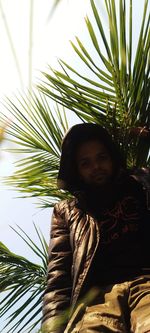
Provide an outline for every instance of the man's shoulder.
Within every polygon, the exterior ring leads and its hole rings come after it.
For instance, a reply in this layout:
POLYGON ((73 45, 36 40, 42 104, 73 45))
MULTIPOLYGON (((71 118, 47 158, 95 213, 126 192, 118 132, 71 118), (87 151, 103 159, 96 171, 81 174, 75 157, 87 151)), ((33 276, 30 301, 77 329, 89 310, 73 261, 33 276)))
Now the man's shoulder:
POLYGON ((144 194, 144 196, 146 203, 147 210, 150 212, 150 168, 148 167, 144 168, 145 167, 141 168, 137 168, 133 170, 132 169, 131 175, 132 179, 138 184, 139 187, 140 185, 142 190, 141 190, 144 194))
POLYGON ((76 199, 77 198, 73 197, 71 198, 67 199, 69 198, 60 201, 55 204, 54 208, 61 212, 65 212, 67 210, 72 210, 76 205, 76 199))
POLYGON ((54 212, 56 216, 58 216, 57 215, 61 217, 65 223, 69 225, 73 220, 73 217, 77 215, 77 211, 79 214, 79 211, 77 207, 76 206, 76 198, 70 198, 68 199, 59 201, 59 202, 55 204, 54 208, 54 212))
POLYGON ((140 184, 141 184, 144 189, 150 189, 150 168, 148 167, 143 168, 145 167, 141 168, 135 168, 130 171, 130 176, 134 179, 140 184))

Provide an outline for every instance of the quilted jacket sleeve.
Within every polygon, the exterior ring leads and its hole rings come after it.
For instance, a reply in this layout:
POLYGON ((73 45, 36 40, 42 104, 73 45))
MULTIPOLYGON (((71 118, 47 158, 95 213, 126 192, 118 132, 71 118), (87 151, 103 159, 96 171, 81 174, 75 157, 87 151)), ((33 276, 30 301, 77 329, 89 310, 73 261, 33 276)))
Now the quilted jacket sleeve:
POLYGON ((63 209, 60 209, 61 203, 55 205, 52 218, 51 231, 51 236, 49 248, 48 270, 47 279, 47 285, 44 296, 43 303, 43 309, 42 332, 45 333, 63 333, 67 322, 66 315, 66 310, 69 308, 70 304, 71 291, 72 287, 71 278, 72 254, 70 244, 70 237, 68 227, 64 217, 63 209))

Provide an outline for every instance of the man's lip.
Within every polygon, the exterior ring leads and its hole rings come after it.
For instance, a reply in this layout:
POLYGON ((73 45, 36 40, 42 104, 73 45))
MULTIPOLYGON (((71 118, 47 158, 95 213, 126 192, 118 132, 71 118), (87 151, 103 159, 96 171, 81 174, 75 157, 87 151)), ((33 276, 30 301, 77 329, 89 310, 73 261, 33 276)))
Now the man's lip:
POLYGON ((97 178, 101 178, 107 175, 105 174, 107 173, 101 173, 97 174, 93 174, 92 177, 97 178))

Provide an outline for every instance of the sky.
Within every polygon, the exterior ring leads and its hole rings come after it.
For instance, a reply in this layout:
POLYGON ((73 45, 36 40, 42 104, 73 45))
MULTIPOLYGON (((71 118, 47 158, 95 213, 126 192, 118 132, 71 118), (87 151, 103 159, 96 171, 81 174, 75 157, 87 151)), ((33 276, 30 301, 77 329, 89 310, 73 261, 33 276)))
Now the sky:
MULTIPOLYGON (((80 35, 82 41, 87 42, 87 34, 84 21, 84 17, 90 10, 90 0, 63 0, 51 17, 50 14, 52 0, 1 0, 0 3, 0 96, 0 104, 5 96, 10 97, 17 93, 22 91, 34 84, 40 76, 40 71, 45 70, 49 63, 53 68, 57 67, 57 59, 61 58, 69 62, 73 67, 76 60, 72 49, 68 40, 74 40, 75 35, 80 35), (29 26, 32 25, 32 41, 29 36, 29 26), (32 22, 29 12, 32 11, 32 22)), ((13 173, 15 169, 14 163, 18 157, 11 153, 7 153, 1 150, 0 153, 0 240, 14 252, 27 256, 32 260, 36 260, 27 247, 23 242, 9 226, 16 227, 17 224, 27 232, 30 232, 31 237, 35 240, 36 236, 34 231, 33 222, 41 229, 48 242, 49 236, 50 224, 52 209, 42 210, 36 207, 38 200, 24 199, 15 198, 19 195, 15 191, 5 186, 2 181, 2 177, 13 173)), ((143 0, 133 0, 134 7, 136 11, 134 26, 134 37, 136 33, 138 27, 141 13, 143 0)), ((95 3, 100 6, 102 15, 104 14, 103 0, 96 0, 95 3)), ((2 148, 10 147, 10 143, 4 142, 2 148)), ((1 111, 6 112, 1 104, 1 111)), ((74 117, 70 122, 74 123, 74 117)))
MULTIPOLYGON (((2 0, 0 7, 0 29, 2 38, 0 40, 1 53, 0 70, 0 99, 3 103, 5 96, 10 97, 17 93, 22 91, 28 87, 31 83, 35 84, 40 75, 40 71, 47 69, 47 65, 49 64, 56 68, 57 64, 57 59, 60 57, 67 60, 72 58, 72 50, 69 41, 82 30, 84 34, 84 17, 89 7, 89 0, 82 2, 79 0, 74 1, 70 0, 63 0, 51 17, 50 15, 51 9, 50 0, 38 0, 34 1, 20 0, 2 0), (28 57, 31 53, 29 34, 30 18, 29 12, 31 9, 31 1, 33 5, 32 10, 33 14, 32 27, 32 59, 28 57), (31 67, 32 73, 28 74, 31 67), (16 57, 17 59, 17 67, 16 64, 16 57), (80 5, 80 12, 78 9, 80 5)), ((27 231, 29 227, 34 230, 32 227, 32 221, 39 225, 47 240, 49 239, 49 230, 51 210, 41 210, 36 207, 37 200, 15 198, 19 194, 3 185, 1 179, 0 188, 0 219, 1 241, 15 252, 21 251, 21 254, 26 254, 27 249, 22 246, 22 242, 15 233, 11 230, 10 225, 14 227, 17 224, 27 231)), ((0 177, 6 176, 12 173, 15 169, 14 163, 18 157, 13 154, 0 151, 0 177)), ((9 142, 4 142, 2 148, 10 147, 9 142)), ((6 111, 1 104, 1 111, 6 112, 6 111)))

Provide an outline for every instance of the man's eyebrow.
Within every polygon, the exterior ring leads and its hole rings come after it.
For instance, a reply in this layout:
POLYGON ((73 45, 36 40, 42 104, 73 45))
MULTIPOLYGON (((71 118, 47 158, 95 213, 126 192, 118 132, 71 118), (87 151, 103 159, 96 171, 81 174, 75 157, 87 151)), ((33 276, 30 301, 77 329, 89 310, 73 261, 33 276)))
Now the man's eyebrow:
POLYGON ((99 152, 98 155, 108 155, 108 152, 106 151, 102 152, 99 152))
POLYGON ((79 159, 79 161, 85 161, 89 159, 88 155, 87 157, 82 157, 82 155, 79 159))
MULTIPOLYGON (((87 160, 91 157, 87 155, 88 156, 81 157, 83 156, 79 157, 79 161, 82 161, 87 160)), ((103 151, 105 152, 98 152, 97 155, 103 155, 101 156, 106 155, 107 155, 107 152, 103 151)))

